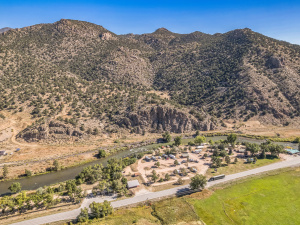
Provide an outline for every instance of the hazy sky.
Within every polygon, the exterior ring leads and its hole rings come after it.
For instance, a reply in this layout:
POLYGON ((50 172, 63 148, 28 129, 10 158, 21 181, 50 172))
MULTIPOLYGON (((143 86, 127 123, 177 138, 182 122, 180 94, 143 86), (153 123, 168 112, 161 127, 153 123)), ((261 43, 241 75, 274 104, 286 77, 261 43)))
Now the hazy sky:
POLYGON ((9 0, 0 0, 0 27, 8 27, 17 28, 42 23, 52 23, 62 18, 82 20, 92 22, 103 26, 113 32, 118 34, 133 33, 148 33, 152 32, 158 28, 164 27, 173 32, 182 33, 189 33, 195 31, 199 31, 212 34, 215 33, 222 33, 234 29, 247 27, 255 31, 277 39, 288 41, 295 44, 300 44, 300 0, 260 0, 242 1, 218 0, 194 1, 188 0, 182 1, 172 0, 163 0, 159 1, 153 0, 134 0, 121 1, 105 0, 100 1, 90 0, 72 0, 54 0, 50 1, 46 0, 19 1, 9 0))

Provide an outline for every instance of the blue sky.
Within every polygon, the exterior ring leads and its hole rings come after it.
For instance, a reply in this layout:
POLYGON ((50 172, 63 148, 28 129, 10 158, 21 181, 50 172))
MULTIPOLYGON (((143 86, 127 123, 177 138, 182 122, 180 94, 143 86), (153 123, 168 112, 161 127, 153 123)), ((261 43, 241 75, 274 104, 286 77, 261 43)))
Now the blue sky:
POLYGON ((54 0, 50 1, 46 0, 19 1, 9 0, 0 0, 0 27, 7 27, 18 28, 32 25, 40 23, 52 23, 62 18, 82 20, 92 22, 101 25, 115 33, 119 34, 132 33, 148 33, 152 32, 158 28, 164 27, 173 32, 182 33, 189 33, 197 30, 203 32, 212 34, 226 32, 234 29, 247 27, 255 31, 277 39, 288 41, 295 44, 300 44, 300 0, 288 0, 284 1, 280 0, 254 0, 250 1, 226 0, 203 0, 194 1, 188 0, 184 1, 170 0, 153 1, 135 0, 120 1, 106 0, 101 1, 89 0, 82 1, 76 0, 54 0))

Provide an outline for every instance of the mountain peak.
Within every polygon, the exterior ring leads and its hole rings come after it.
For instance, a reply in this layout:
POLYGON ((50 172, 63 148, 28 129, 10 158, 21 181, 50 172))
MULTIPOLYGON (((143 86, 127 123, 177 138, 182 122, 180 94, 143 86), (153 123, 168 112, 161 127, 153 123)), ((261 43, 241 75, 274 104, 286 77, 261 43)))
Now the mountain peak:
POLYGON ((154 33, 153 31, 153 34, 171 34, 172 36, 173 32, 172 32, 167 29, 162 27, 162 28, 157 29, 154 33))

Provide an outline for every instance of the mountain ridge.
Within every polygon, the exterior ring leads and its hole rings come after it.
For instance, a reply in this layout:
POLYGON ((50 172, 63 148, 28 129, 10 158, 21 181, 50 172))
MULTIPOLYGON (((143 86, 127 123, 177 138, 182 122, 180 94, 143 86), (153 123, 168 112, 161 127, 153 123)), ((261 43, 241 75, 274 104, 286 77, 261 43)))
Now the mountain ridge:
MULTIPOLYGON (((120 130, 140 133, 170 131, 179 133, 198 129, 204 130, 222 128, 223 120, 230 119, 245 121, 252 119, 258 120, 263 123, 278 125, 299 124, 300 98, 299 88, 300 80, 300 46, 270 38, 246 28, 212 35, 197 31, 189 34, 176 34, 162 27, 151 33, 118 35, 98 25, 82 21, 63 19, 52 24, 40 24, 18 29, 11 30, 0 35, 0 73, 1 87, 0 110, 18 111, 23 110, 31 113, 36 121, 32 128, 37 132, 44 129, 39 127, 46 119, 66 121, 71 119, 71 124, 79 131, 79 126, 87 126, 81 132, 86 133, 88 128, 97 129, 101 132, 113 132, 120 130), (99 125, 91 126, 90 121, 95 120, 99 121, 99 125), (184 125, 177 117, 185 118, 183 123, 192 125, 184 125), (168 98, 161 97, 168 94, 168 98)), ((54 139, 58 137, 56 129, 54 139)), ((67 130, 60 132, 67 134, 67 130)))

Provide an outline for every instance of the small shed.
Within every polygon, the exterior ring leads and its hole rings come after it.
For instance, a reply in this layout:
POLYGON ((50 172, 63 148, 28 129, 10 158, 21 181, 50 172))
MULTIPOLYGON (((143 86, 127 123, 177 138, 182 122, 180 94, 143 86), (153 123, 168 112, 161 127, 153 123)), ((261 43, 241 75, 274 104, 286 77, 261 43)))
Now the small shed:
POLYGON ((140 185, 138 180, 130 180, 132 181, 128 181, 127 184, 128 189, 135 188, 135 187, 139 187, 140 185))

